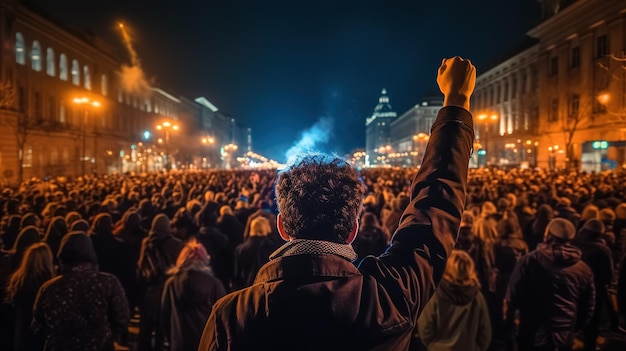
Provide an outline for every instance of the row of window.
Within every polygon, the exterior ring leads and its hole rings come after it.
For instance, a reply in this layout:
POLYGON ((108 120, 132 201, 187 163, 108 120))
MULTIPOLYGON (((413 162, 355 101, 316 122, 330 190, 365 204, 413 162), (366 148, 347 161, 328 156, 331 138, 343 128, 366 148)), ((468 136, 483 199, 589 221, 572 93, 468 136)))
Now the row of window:
MULTIPOLYGON (((43 53, 40 43, 35 39, 31 46, 29 55, 31 67, 34 71, 41 72, 43 69, 43 53)), ((16 64, 26 65, 27 50, 23 36, 20 32, 16 32, 15 53, 16 64)), ((54 78, 57 73, 56 58, 55 53, 53 48, 50 47, 46 49, 46 74, 54 78)), ((66 54, 62 53, 59 56, 59 79, 67 82, 69 78, 68 69, 68 60, 66 54)), ((78 60, 74 59, 71 62, 71 83, 77 86, 81 86, 81 69, 78 60)), ((91 77, 89 68, 86 64, 82 69, 83 79, 83 87, 88 90, 92 90, 91 77)), ((107 76, 102 73, 100 82, 101 84, 101 94, 107 96, 107 76)))
MULTIPOLYGON (((594 59, 599 59, 609 55, 610 52, 608 35, 604 34, 597 37, 595 43, 594 59)), ((580 46, 577 45, 569 49, 569 68, 571 69, 580 67, 581 61, 581 53, 580 46)), ((549 76, 554 76, 558 75, 559 71, 559 57, 555 55, 550 58, 548 73, 549 76)))
MULTIPOLYGON (((77 59, 71 60, 71 65, 65 53, 61 53, 58 57, 58 78, 64 81, 68 81, 71 74, 71 83, 77 86, 81 86, 81 72, 83 87, 88 90, 92 90, 91 76, 89 66, 85 65, 81 68, 77 59)), ((44 69, 43 51, 38 40, 33 41, 29 52, 26 46, 23 34, 17 31, 15 39, 15 55, 16 63, 23 65, 27 65, 27 56, 30 60, 30 65, 32 70, 40 72, 44 69)), ((118 102, 137 108, 143 111, 166 115, 172 117, 176 115, 172 108, 168 106, 161 107, 155 101, 154 106, 149 99, 142 99, 124 92, 120 88, 118 91, 118 102)), ((53 48, 50 47, 46 49, 45 63, 45 70, 47 75, 53 77, 57 76, 56 56, 53 48)), ((108 96, 108 82, 106 74, 102 74, 100 78, 100 91, 103 96, 108 96)), ((35 116, 42 116, 40 98, 36 98, 38 93, 35 93, 35 116)), ((60 107, 59 121, 64 123, 64 106, 60 107)), ((20 107, 25 108, 25 97, 20 100, 20 107)), ((52 101, 50 104, 50 111, 56 110, 52 101)), ((51 117, 56 114, 50 113, 51 117)))

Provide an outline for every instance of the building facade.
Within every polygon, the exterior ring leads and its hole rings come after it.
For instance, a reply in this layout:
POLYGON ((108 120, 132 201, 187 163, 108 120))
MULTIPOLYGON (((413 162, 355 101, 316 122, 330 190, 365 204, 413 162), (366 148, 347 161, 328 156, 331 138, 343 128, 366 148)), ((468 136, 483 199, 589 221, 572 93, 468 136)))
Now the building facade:
POLYGON ((393 120, 397 117, 397 113, 392 109, 386 89, 382 89, 378 102, 371 116, 366 119, 366 151, 365 162, 367 166, 374 166, 386 164, 384 157, 389 150, 391 141, 390 136, 390 126, 393 120))
POLYGON ((485 156, 483 163, 503 165, 512 163, 551 168, 567 167, 589 171, 614 169, 626 163, 626 2, 619 0, 542 0, 541 2, 544 19, 527 33, 536 43, 478 76, 472 107, 477 125, 477 138, 485 156))
POLYGON ((5 137, 0 140, 0 183, 15 183, 20 178, 57 176, 62 175, 75 176, 87 173, 131 172, 157 169, 163 165, 165 135, 154 127, 165 122, 177 127, 169 136, 168 145, 174 167, 198 167, 201 163, 201 138, 209 134, 214 135, 218 147, 226 142, 233 124, 206 113, 206 104, 170 93, 164 89, 134 82, 111 46, 91 34, 74 32, 46 17, 17 0, 0 0, 0 38, 3 44, 0 60, 0 131, 5 137))

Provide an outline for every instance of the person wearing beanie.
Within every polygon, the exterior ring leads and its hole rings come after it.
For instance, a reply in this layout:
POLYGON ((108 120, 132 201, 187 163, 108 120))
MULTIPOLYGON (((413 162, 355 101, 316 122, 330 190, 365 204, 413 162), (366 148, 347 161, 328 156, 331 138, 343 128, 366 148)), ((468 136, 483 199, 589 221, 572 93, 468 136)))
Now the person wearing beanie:
POLYGON ((61 266, 60 275, 44 283, 40 289, 34 305, 32 326, 35 335, 43 340, 45 350, 114 350, 114 343, 120 343, 122 335, 127 328, 129 319, 129 309, 124 291, 118 279, 112 275, 98 270, 96 253, 90 238, 82 232, 70 232, 62 239, 58 257, 61 266))
MULTIPOLYGON (((603 239, 603 235, 605 232, 605 225, 600 219, 590 219, 584 225, 577 234, 572 243, 582 251, 582 259, 591 269, 594 275, 594 284, 596 293, 595 304, 595 310, 592 319, 585 329, 584 336, 584 350, 595 350, 600 324, 604 311, 613 311, 608 288, 611 283, 614 272, 614 268, 611 251, 603 239)), ((615 329, 617 326, 617 317, 615 313, 608 313, 611 318, 611 326, 615 329)))
POLYGON ((152 350, 151 344, 157 345, 157 350, 161 350, 164 340, 162 331, 160 327, 160 310, 162 293, 167 276, 167 271, 175 265, 178 256, 183 246, 182 242, 172 235, 170 221, 166 214, 157 214, 152 221, 151 227, 147 238, 143 239, 138 265, 139 277, 144 287, 143 303, 141 307, 140 331, 138 342, 138 351, 152 350), (155 340, 151 340, 154 332, 155 340))
POLYGON ((519 350, 571 350, 576 332, 588 324, 593 315, 595 303, 595 284, 592 270, 582 259, 581 251, 570 243, 577 233, 572 222, 563 218, 554 218, 547 225, 544 236, 544 243, 539 244, 536 249, 521 258, 512 273, 507 290, 505 303, 507 320, 512 320, 517 309, 519 313, 519 333, 518 338, 519 350))

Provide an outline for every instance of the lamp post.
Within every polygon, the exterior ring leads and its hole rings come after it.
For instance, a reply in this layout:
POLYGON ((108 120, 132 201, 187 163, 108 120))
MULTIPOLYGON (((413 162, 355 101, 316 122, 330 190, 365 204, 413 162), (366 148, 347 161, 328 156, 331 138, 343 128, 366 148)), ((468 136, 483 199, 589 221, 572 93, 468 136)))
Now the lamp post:
MULTIPOLYGON (((97 108, 101 106, 99 101, 91 100, 85 96, 81 98, 74 98, 73 103, 80 106, 83 106, 83 119, 81 128, 82 140, 81 170, 81 173, 84 177, 85 173, 86 151, 86 123, 88 116, 88 110, 87 106, 91 106, 97 108)), ((95 160, 96 150, 94 150, 94 162, 95 160)))
POLYGON ((489 165, 489 160, 490 156, 489 149, 489 145, 488 140, 490 131, 489 130, 489 125, 492 123, 496 122, 498 118, 498 116, 494 114, 489 114, 483 113, 485 114, 479 114, 478 116, 478 120, 484 124, 484 129, 485 135, 484 139, 485 143, 486 161, 486 164, 489 165))
POLYGON ((232 153, 236 152, 238 149, 238 145, 231 143, 229 144, 228 144, 223 147, 226 158, 226 169, 231 169, 232 157, 232 153))
POLYGON ((166 121, 156 126, 156 130, 162 130, 164 133, 164 142, 166 150, 165 155, 165 167, 168 172, 171 168, 170 149, 170 129, 175 131, 179 130, 179 126, 166 121))
MULTIPOLYGON (((201 141, 203 145, 211 146, 214 145, 215 142, 215 138, 211 136, 207 136, 202 138, 201 141)), ((209 157, 209 162, 212 162, 213 157, 209 157)), ((206 165, 207 164, 203 165, 206 169, 206 165)), ((213 156, 212 154, 211 152, 211 156, 213 156)))

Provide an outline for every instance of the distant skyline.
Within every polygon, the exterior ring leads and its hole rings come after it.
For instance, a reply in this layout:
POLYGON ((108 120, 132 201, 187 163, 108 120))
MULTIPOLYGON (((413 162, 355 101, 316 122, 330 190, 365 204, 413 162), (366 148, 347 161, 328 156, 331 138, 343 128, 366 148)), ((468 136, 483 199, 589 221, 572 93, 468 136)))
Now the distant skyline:
POLYGON ((234 117, 243 128, 252 128, 254 151, 283 162, 288 150, 299 141, 302 133, 314 127, 332 128, 326 143, 318 144, 319 149, 343 154, 365 145, 365 120, 372 112, 382 89, 386 87, 392 107, 400 115, 427 96, 439 94, 436 83, 436 70, 442 58, 457 55, 471 59, 478 69, 478 74, 525 41, 525 33, 540 21, 540 8, 537 0, 450 0, 443 4, 438 1, 373 1, 369 0, 333 1, 193 1, 183 2, 136 0, 132 1, 112 0, 102 2, 30 0, 31 4, 76 30, 89 30, 119 49, 119 59, 130 65, 131 58, 124 46, 118 22, 124 22, 131 36, 145 75, 161 88, 190 98, 205 97, 218 107, 222 113, 234 117))

